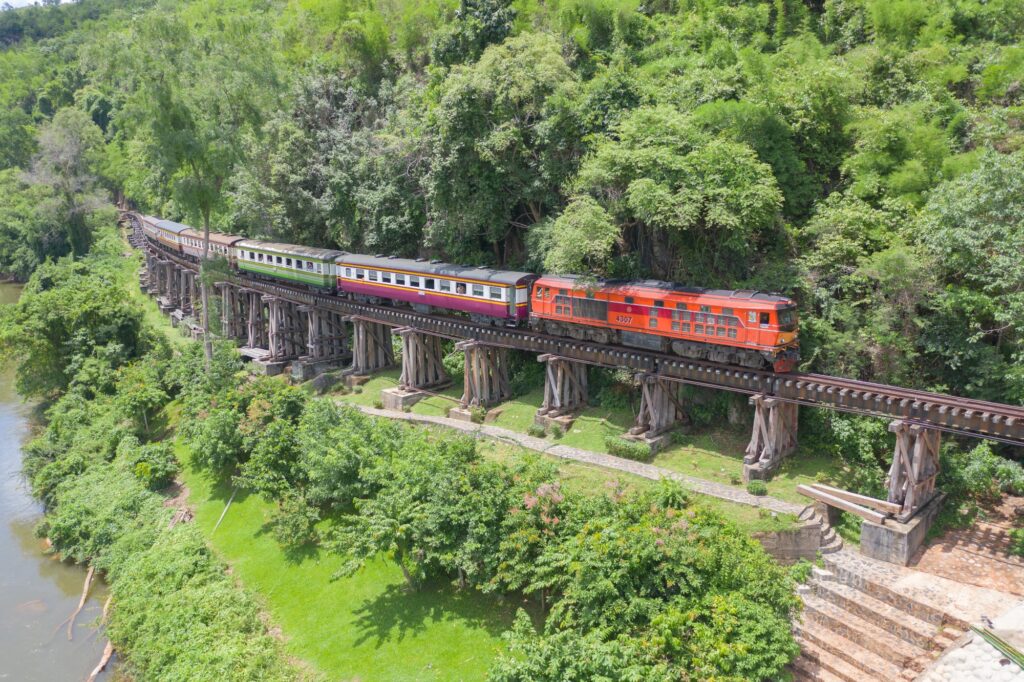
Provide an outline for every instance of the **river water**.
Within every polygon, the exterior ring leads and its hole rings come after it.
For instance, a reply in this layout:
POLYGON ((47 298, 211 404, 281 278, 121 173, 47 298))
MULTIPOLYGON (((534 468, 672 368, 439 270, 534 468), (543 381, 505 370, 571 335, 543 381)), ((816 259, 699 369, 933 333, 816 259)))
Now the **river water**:
MULTIPOLYGON (((93 626, 99 619, 106 596, 103 584, 95 580, 90 599, 76 620, 72 641, 68 641, 66 625, 60 625, 75 609, 81 596, 85 573, 82 567, 59 561, 45 554, 43 541, 35 536, 34 530, 42 516, 42 508, 29 494, 28 486, 21 474, 21 446, 30 436, 31 410, 14 391, 13 371, 0 371, 0 680, 26 682, 85 681, 100 659, 106 640, 93 626)), ((20 288, 10 284, 0 284, 0 305, 17 301, 20 288)), ((108 672, 97 679, 111 679, 108 672)))

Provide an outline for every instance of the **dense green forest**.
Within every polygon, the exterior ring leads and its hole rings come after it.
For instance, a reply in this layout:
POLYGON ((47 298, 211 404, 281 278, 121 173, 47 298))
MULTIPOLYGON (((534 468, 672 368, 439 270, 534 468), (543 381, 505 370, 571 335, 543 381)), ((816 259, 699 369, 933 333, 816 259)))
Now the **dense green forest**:
POLYGON ((1024 3, 1018 0, 626 1, 600 0, 242 1, 128 3, 120 0, 82 0, 0 14, 0 273, 24 278, 46 257, 84 253, 106 195, 124 195, 143 211, 228 231, 313 245, 607 276, 654 276, 696 285, 758 288, 788 293, 801 303, 803 368, 1019 403, 1024 401, 1024 87, 1024 3))
POLYGON ((1024 2, 1002 1, 651 2, 568 1, 264 2, 127 3, 119 0, 84 0, 76 4, 0 12, 0 242, 0 270, 24 278, 46 257, 85 252, 103 194, 122 193, 144 211, 231 231, 312 245, 613 276, 656 276, 695 285, 746 286, 789 293, 802 304, 804 365, 813 369, 1017 402, 1024 400, 1024 165, 1021 147, 1024 2))

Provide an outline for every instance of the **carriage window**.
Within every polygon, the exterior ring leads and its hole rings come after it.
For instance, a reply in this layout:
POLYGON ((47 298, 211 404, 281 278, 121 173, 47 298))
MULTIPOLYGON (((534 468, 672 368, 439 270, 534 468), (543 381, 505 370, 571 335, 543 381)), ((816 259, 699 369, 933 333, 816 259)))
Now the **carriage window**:
POLYGON ((760 313, 760 325, 767 325, 770 323, 769 320, 769 313, 765 312, 761 312, 763 313, 760 313))
POLYGON ((381 272, 381 281, 385 283, 391 283, 392 279, 392 277, 391 273, 387 272, 381 272))
MULTIPOLYGON (((309 271, 314 271, 314 263, 311 261, 307 261, 306 264, 306 270, 309 271)), ((319 263, 317 266, 317 271, 321 271, 319 269, 319 263)))
POLYGON ((463 294, 463 296, 466 292, 466 285, 460 282, 456 284, 456 293, 459 294, 463 294))
POLYGON ((409 276, 409 286, 419 288, 420 284, 420 278, 417 276, 409 276))
POLYGON ((364 269, 358 268, 355 271, 356 280, 357 279, 364 279, 365 275, 365 273, 364 269))
POLYGON ((371 281, 378 281, 378 272, 374 270, 369 270, 368 272, 370 282, 371 281))
POLYGON ((435 280, 432 278, 425 278, 424 281, 424 289, 435 290, 435 280))
POLYGON ((303 269, 303 261, 297 259, 295 262, 295 267, 300 270, 303 269))
POLYGON ((482 285, 478 285, 474 284, 472 287, 472 294, 475 296, 483 297, 484 294, 482 285))
POLYGON ((395 284, 400 285, 404 285, 405 283, 405 275, 403 274, 396 274, 395 277, 395 284))
POLYGON ((502 299, 502 289, 499 287, 490 286, 489 289, 489 294, 491 299, 495 299, 500 300, 502 299))
POLYGON ((280 265, 282 262, 282 257, 280 256, 276 256, 276 264, 280 265))
POLYGON ((286 258, 286 266, 288 267, 292 267, 292 259, 290 258, 286 258))
POLYGON ((349 278, 353 277, 352 276, 352 269, 350 268, 345 268, 345 276, 349 278))
POLYGON ((316 264, 316 272, 321 274, 323 273, 323 269, 322 264, 318 264, 320 263, 316 264))
POLYGON ((258 253, 258 258, 259 262, 263 262, 264 260, 264 254, 260 253, 259 255, 258 253))
POLYGON ((450 292, 451 290, 451 281, 443 279, 439 280, 439 287, 441 291, 450 292))

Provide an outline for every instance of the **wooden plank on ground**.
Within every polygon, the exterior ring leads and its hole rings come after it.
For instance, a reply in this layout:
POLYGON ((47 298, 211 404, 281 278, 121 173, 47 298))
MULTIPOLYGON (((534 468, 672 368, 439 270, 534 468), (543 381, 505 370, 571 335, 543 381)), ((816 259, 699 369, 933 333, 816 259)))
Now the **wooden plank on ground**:
POLYGON ((806 485, 799 485, 797 491, 806 496, 832 506, 854 514, 874 523, 882 525, 887 517, 883 514, 816 489, 806 485))
POLYGON ((812 487, 845 500, 875 509, 882 512, 893 514, 899 514, 902 510, 901 505, 880 500, 867 496, 847 491, 823 484, 815 483, 810 487, 812 487))

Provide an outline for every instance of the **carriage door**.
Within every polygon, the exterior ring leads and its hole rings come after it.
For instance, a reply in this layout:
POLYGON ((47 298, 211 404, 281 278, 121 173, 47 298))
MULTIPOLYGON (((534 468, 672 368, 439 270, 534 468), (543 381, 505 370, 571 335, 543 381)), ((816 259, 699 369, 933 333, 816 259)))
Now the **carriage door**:
POLYGON ((517 313, 517 290, 515 285, 506 287, 506 293, 508 304, 508 318, 514 320, 516 319, 517 313))

